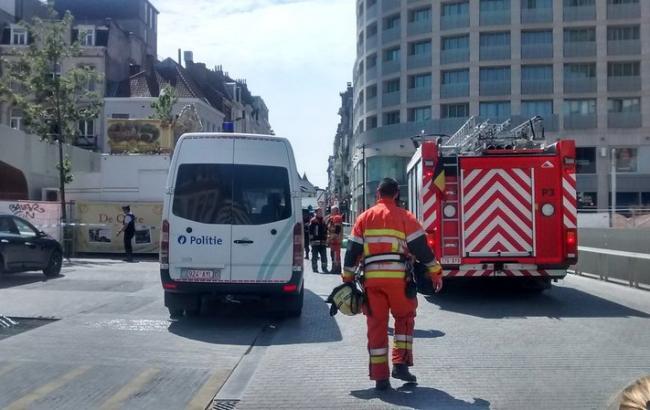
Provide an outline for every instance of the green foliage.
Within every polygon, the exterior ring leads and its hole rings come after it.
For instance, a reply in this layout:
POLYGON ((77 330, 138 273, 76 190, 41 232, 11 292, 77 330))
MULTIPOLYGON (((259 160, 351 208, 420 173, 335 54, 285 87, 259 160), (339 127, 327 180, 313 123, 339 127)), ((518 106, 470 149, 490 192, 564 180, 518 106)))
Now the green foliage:
MULTIPOLYGON (((64 160, 63 161, 63 165, 64 183, 67 184, 71 183, 74 179, 74 175, 72 173, 72 164, 70 158, 66 155, 64 160)), ((61 164, 57 164, 56 167, 57 171, 61 171, 61 164)))
POLYGON ((154 114, 150 117, 153 119, 161 120, 165 126, 169 126, 173 122, 174 118, 172 112, 174 106, 178 100, 175 89, 168 84, 166 84, 161 91, 157 100, 151 103, 151 107, 154 111, 154 114))
POLYGON ((70 13, 66 13, 61 20, 51 7, 47 19, 34 18, 31 23, 21 23, 28 31, 32 40, 28 47, 15 47, 3 62, 3 73, 0 83, 0 94, 3 100, 22 110, 24 123, 28 131, 48 140, 57 138, 60 134, 63 142, 69 142, 79 135, 78 121, 98 118, 103 103, 102 98, 101 76, 94 70, 87 67, 68 67, 74 63, 73 58, 83 55, 78 42, 70 43, 70 37, 73 18, 70 13))

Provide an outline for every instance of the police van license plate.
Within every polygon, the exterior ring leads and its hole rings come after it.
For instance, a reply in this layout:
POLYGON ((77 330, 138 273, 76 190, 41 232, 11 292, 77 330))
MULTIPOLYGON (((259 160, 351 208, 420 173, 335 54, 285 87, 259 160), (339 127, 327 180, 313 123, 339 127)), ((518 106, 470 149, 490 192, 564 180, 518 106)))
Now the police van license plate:
POLYGON ((181 279, 183 280, 195 282, 212 282, 220 280, 220 276, 221 270, 209 269, 181 269, 181 279))

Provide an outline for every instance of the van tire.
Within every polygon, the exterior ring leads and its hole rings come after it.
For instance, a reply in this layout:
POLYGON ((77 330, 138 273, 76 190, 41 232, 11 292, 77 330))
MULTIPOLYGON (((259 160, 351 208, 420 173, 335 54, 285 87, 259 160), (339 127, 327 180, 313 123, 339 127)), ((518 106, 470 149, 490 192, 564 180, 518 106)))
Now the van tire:
POLYGON ((286 317, 292 318, 296 318, 301 316, 302 310, 304 303, 304 286, 299 294, 295 295, 287 296, 285 303, 285 313, 286 317))
POLYGON ((177 319, 182 317, 183 315, 183 309, 181 309, 169 307, 168 309, 169 311, 169 315, 171 319, 177 319))

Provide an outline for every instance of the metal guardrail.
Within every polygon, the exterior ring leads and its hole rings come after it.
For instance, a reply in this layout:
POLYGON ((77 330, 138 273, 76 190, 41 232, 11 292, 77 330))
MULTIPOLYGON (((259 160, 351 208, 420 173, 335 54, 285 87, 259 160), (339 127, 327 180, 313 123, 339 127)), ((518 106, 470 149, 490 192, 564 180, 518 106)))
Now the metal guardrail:
POLYGON ((646 253, 624 251, 584 246, 579 246, 579 261, 575 269, 576 274, 588 276, 596 276, 602 280, 607 281, 620 281, 628 283, 632 287, 650 290, 650 254, 646 253))

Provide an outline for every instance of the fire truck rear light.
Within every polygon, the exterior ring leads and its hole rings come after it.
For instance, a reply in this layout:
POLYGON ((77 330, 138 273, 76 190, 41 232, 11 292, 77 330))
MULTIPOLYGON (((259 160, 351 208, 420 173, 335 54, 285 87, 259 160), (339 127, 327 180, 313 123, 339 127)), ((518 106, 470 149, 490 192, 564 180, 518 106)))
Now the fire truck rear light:
POLYGON ((571 247, 574 247, 576 244, 577 240, 576 236, 576 232, 571 230, 572 231, 567 231, 566 236, 566 244, 571 247))
POLYGON ((435 238, 432 234, 427 234, 427 243, 429 247, 433 250, 435 246, 436 243, 435 238))
POLYGON ((554 215, 555 211, 554 205, 547 203, 542 206, 541 211, 543 215, 549 217, 553 215, 554 215))
POLYGON ((424 172, 425 176, 429 178, 433 176, 434 173, 433 170, 427 170, 424 172))

